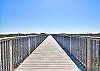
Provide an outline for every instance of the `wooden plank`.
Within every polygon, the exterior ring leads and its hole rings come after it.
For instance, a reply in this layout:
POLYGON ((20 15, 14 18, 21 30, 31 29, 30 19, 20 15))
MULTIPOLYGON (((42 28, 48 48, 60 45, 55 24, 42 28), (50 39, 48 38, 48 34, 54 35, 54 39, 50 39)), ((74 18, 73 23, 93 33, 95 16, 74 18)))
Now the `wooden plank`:
POLYGON ((1 55, 1 41, 0 43, 0 71, 2 71, 2 66, 1 55))
POLYGON ((9 41, 10 51, 10 71, 14 71, 12 58, 13 54, 12 53, 12 40, 9 41))
POLYGON ((91 43, 91 39, 89 38, 87 38, 87 71, 90 71, 90 53, 91 43))

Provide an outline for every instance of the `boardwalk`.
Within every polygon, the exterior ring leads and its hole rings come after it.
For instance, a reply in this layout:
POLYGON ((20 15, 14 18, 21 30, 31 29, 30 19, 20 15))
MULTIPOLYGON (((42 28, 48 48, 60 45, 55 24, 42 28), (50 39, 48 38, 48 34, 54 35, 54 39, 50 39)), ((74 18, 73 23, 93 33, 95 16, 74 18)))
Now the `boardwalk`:
POLYGON ((55 40, 52 36, 48 36, 34 51, 30 54, 30 56, 26 58, 22 64, 20 65, 19 66, 15 71, 80 71, 79 69, 75 64, 70 58, 63 50, 55 40))

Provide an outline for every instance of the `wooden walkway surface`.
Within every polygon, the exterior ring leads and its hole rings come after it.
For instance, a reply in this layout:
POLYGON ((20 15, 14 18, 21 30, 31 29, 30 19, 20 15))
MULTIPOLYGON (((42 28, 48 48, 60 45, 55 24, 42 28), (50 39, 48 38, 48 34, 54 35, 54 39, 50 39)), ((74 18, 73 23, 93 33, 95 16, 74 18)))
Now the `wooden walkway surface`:
POLYGON ((35 49, 29 56, 29 58, 28 56, 20 66, 19 64, 19 67, 14 71, 80 71, 79 69, 75 64, 70 58, 63 50, 60 46, 51 35, 49 36, 35 49))

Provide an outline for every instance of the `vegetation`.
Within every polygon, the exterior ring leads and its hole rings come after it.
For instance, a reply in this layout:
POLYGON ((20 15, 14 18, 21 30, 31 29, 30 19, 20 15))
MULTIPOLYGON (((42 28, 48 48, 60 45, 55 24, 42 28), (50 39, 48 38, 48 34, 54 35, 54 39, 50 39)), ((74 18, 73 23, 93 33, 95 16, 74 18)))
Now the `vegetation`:
POLYGON ((36 33, 26 34, 19 33, 17 34, 0 34, 0 38, 9 37, 20 36, 32 35, 36 35, 36 33))
MULTIPOLYGON (((26 34, 19 33, 17 34, 0 34, 0 38, 7 37, 21 36, 32 35, 36 35, 38 33, 34 33, 26 34)), ((89 36, 100 37, 100 33, 94 34, 90 33, 88 34, 72 34, 60 33, 62 35, 72 35, 79 36, 77 35, 84 36, 89 36)), ((39 33, 42 34, 46 34, 44 33, 39 33)))

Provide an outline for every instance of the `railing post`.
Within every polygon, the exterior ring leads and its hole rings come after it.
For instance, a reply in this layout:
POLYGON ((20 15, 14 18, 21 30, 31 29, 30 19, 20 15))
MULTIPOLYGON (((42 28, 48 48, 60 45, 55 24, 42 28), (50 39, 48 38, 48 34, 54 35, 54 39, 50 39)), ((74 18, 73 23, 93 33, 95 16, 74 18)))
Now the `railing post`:
POLYGON ((28 37, 28 55, 30 55, 30 37, 28 37))
POLYGON ((70 55, 71 53, 71 34, 69 38, 70 38, 70 55))
POLYGON ((35 49, 36 47, 36 42, 37 40, 36 39, 36 35, 34 41, 35 39, 34 44, 35 42, 35 49))
POLYGON ((98 71, 100 70, 100 39, 98 42, 97 54, 97 67, 98 65, 97 70, 98 71))
POLYGON ((13 53, 12 48, 12 41, 11 39, 9 43, 10 49, 10 71, 14 71, 13 63, 12 58, 13 56, 12 51, 13 53))
POLYGON ((78 59, 80 59, 80 40, 81 38, 79 36, 78 41, 78 59))
MULTIPOLYGON (((85 37, 84 41, 85 49, 85 67, 86 67, 87 61, 87 42, 86 44, 87 40, 85 37)), ((85 68, 85 69, 86 69, 86 68, 85 68)))
POLYGON ((1 41, 0 43, 0 71, 2 71, 2 66, 1 55, 1 41))
POLYGON ((90 42, 91 44, 91 39, 89 38, 87 38, 87 71, 90 71, 90 51, 91 45, 90 42))

